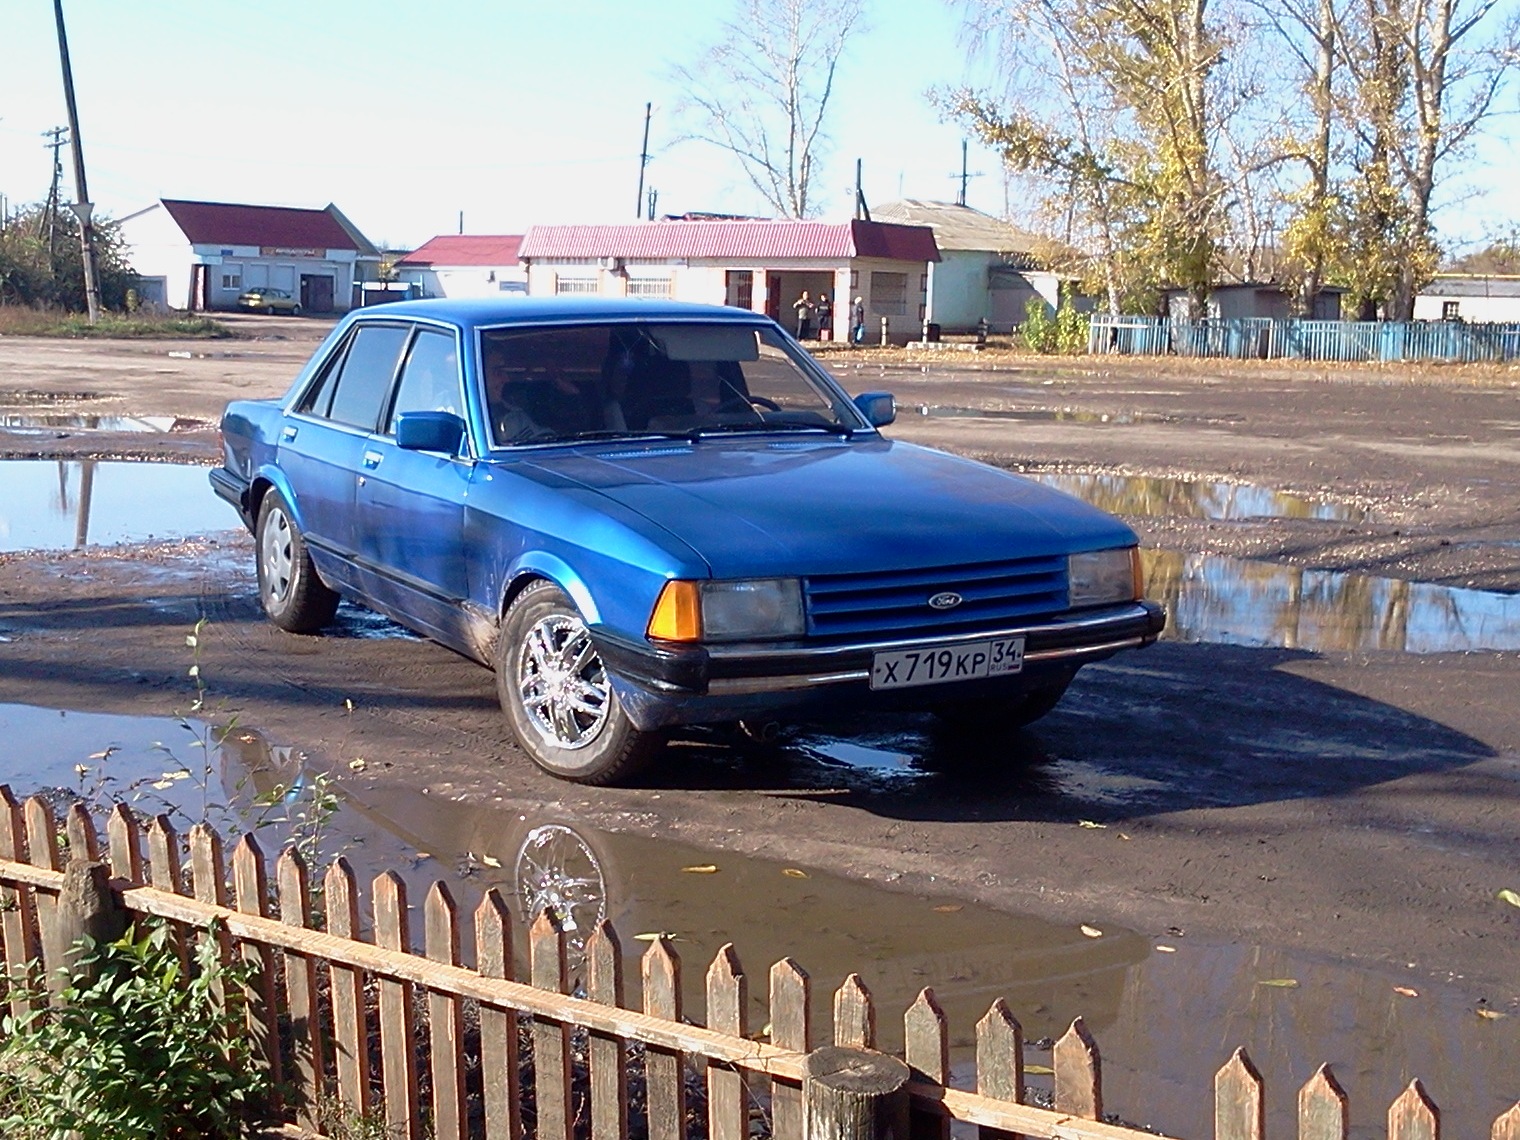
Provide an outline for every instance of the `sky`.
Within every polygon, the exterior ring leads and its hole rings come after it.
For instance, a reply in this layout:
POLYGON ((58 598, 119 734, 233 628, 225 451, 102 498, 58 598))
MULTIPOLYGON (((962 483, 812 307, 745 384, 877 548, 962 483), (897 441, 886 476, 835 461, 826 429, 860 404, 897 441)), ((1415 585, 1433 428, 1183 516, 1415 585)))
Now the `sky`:
MULTIPOLYGON (((314 207, 335 203, 373 242, 405 249, 441 233, 471 233, 516 233, 533 224, 632 220, 635 214, 645 102, 654 104, 646 185, 658 190, 657 212, 768 212, 731 155, 683 136, 672 66, 693 63, 733 8, 728 0, 365 0, 64 0, 90 195, 104 215, 120 218, 164 197, 314 207)), ((833 145, 817 184, 825 218, 851 215, 856 158, 862 161, 868 203, 906 196, 951 201, 957 194, 963 129, 942 119, 926 94, 934 87, 989 84, 991 68, 966 43, 960 9, 948 0, 867 0, 867 22, 846 51, 831 107, 833 145)), ((15 205, 44 199, 52 175, 44 131, 66 122, 52 8, 48 0, 9 0, 0 16, 0 191, 15 205)), ((1507 139, 1487 143, 1438 222, 1469 239, 1506 217, 1520 169, 1507 139)), ((1010 205, 997 156, 972 142, 968 205, 1002 216, 1010 205)), ((64 200, 74 199, 71 156, 64 151, 64 200)))

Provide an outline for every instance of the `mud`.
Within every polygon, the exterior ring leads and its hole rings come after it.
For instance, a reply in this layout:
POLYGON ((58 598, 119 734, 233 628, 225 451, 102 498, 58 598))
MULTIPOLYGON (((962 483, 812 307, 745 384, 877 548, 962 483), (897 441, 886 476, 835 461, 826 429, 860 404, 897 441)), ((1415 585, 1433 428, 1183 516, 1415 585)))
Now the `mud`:
MULTIPOLYGON (((1113 1109, 1180 1133, 1202 1133, 1210 1070, 1245 1043, 1269 1073, 1270 1124, 1287 1125, 1293 1091, 1319 1059, 1337 1061, 1353 1088, 1352 1125, 1370 1134, 1401 1084, 1420 1074, 1458 1132, 1476 1133, 1515 1096, 1512 1028, 1520 1023, 1520 911, 1495 896, 1520 884, 1520 654, 1464 640, 1473 630, 1514 629, 1509 599, 1520 589, 1520 388, 1504 371, 1284 370, 1124 362, 1076 368, 1029 362, 1016 371, 840 368, 851 390, 895 388, 903 404, 1042 413, 1074 408, 1098 418, 903 416, 891 432, 1039 474, 1129 476, 1259 489, 1344 508, 1331 518, 1292 510, 1219 518, 1169 511, 1128 517, 1176 577, 1215 583, 1214 602, 1177 604, 1177 618, 1239 628, 1243 616, 1270 614, 1248 637, 1168 641, 1084 670, 1058 710, 1030 730, 973 739, 911 714, 790 726, 770 749, 693 732, 641 787, 597 792, 542 777, 506 739, 489 672, 374 620, 342 616, 336 637, 295 638, 261 620, 252 588, 252 543, 241 533, 73 552, 0 554, 0 701, 40 708, 165 717, 188 705, 186 630, 205 616, 201 669, 215 707, 339 777, 348 808, 372 817, 368 850, 459 870, 459 852, 516 858, 517 824, 572 826, 590 848, 616 850, 609 899, 631 899, 631 923, 685 931, 696 964, 730 936, 755 978, 777 952, 819 955, 818 984, 853 960, 881 965, 935 947, 922 973, 884 983, 897 1000, 918 978, 949 989, 981 976, 1011 989, 1027 1028, 1093 1010, 1113 1109), (1064 932, 1055 961, 1125 946, 1112 963, 1040 993, 1006 973, 1016 945, 995 932, 1022 925, 1064 932), (891 907, 828 895, 821 911, 788 894, 787 867, 890 895, 891 907), (957 759, 970 775, 935 771, 957 759), (730 909, 699 910, 709 895, 730 909)), ((163 348, 0 341, 0 391, 33 394, 17 413, 168 416, 211 423, 225 398, 280 393, 324 328, 286 321, 307 342, 237 342, 238 358, 169 357, 163 348)), ((213 460, 215 430, 47 434, 0 427, 0 456, 213 460)), ((57 755, 20 766, 59 768, 57 755)))

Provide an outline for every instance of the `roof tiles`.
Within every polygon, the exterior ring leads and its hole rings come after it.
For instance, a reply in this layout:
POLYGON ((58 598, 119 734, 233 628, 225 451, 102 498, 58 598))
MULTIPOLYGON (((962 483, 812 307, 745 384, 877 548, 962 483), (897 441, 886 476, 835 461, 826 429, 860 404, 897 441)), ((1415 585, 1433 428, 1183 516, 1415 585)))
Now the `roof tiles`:
POLYGON ((162 199, 162 204, 191 243, 310 249, 339 249, 360 251, 354 238, 327 210, 162 199))
POLYGON ((857 220, 842 223, 799 221, 666 221, 613 225, 564 225, 531 227, 523 240, 520 257, 543 260, 615 257, 636 260, 678 260, 717 259, 739 261, 789 260, 794 259, 842 261, 860 257, 915 261, 939 261, 932 229, 857 220))
POLYGON ((397 263, 406 267, 443 266, 470 266, 491 267, 514 266, 519 262, 519 249, 523 242, 523 235, 440 235, 431 239, 397 263))

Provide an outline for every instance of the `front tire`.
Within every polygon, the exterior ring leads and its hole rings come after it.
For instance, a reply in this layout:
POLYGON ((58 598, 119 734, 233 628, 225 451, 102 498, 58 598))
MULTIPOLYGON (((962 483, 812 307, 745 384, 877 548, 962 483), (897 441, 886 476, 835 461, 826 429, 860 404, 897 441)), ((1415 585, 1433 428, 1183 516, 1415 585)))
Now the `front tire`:
POLYGON ((606 785, 625 780, 644 767, 664 741, 661 735, 637 730, 622 706, 587 629, 567 596, 554 584, 543 580, 528 587, 514 600, 503 620, 495 654, 498 694, 504 713, 521 747, 537 765, 554 776, 581 784, 606 785))
POLYGON ((293 633, 315 633, 330 623, 335 614, 340 598, 320 580, 312 563, 309 552, 287 504, 278 491, 270 490, 261 501, 255 532, 257 577, 260 600, 266 614, 275 625, 293 633))

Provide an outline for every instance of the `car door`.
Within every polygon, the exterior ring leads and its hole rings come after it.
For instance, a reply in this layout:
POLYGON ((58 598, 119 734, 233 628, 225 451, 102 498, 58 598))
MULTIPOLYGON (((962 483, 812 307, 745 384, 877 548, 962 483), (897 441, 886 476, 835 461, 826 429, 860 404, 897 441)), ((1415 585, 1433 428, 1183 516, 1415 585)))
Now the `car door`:
POLYGON ((474 466, 466 443, 450 453, 403 450, 394 441, 398 415, 411 411, 446 411, 465 418, 458 340, 452 330, 418 325, 407 348, 396 387, 380 429, 366 438, 361 457, 361 473, 356 487, 355 532, 364 591, 381 608, 447 644, 470 651, 461 608, 467 591, 466 566, 461 548, 465 502, 474 466))
POLYGON ((355 494, 365 443, 374 431, 392 389, 396 369, 411 330, 404 324, 359 324, 317 376, 282 429, 278 447, 278 464, 287 477, 295 500, 292 504, 319 570, 332 584, 353 588, 357 541, 354 522, 355 494))

